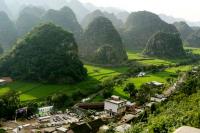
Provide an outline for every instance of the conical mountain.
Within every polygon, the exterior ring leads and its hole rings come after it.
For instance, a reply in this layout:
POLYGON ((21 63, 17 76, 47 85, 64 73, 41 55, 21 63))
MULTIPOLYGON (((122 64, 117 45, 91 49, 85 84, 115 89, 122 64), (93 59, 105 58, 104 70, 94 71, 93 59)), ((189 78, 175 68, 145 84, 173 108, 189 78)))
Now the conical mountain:
POLYGON ((0 21, 1 19, 0 24, 0 43, 1 43, 3 48, 5 49, 9 49, 12 45, 13 42, 16 41, 17 36, 17 32, 14 24, 9 18, 7 14, 4 12, 0 11, 0 21))
POLYGON ((79 21, 80 23, 86 15, 90 12, 80 1, 76 0, 70 0, 67 4, 67 6, 71 8, 74 12, 76 14, 77 18, 79 21))
POLYGON ((196 30, 189 35, 186 39, 188 43, 188 46, 192 47, 196 47, 199 48, 200 46, 200 29, 198 30, 196 30))
POLYGON ((104 17, 97 17, 90 23, 87 29, 84 33, 83 37, 84 39, 79 49, 81 56, 83 56, 86 60, 97 63, 102 64, 117 64, 127 60, 127 57, 126 52, 123 46, 121 38, 119 34, 115 28, 110 20, 104 17))
POLYGON ((2 11, 8 14, 9 18, 10 17, 12 16, 10 10, 9 10, 7 5, 5 1, 6 0, 0 0, 0 11, 2 11))
POLYGON ((28 32, 32 30, 31 29, 38 25, 39 24, 41 20, 41 16, 45 13, 45 10, 41 8, 32 6, 27 6, 29 7, 26 7, 21 11, 19 16, 16 22, 16 24, 19 36, 22 36, 28 32))
POLYGON ((183 47, 182 41, 179 34, 175 33, 171 33, 159 32, 155 34, 154 34, 149 40, 143 53, 146 55, 150 56, 154 56, 162 58, 180 58, 185 56, 185 53, 183 47))
POLYGON ((106 12, 103 12, 99 10, 96 10, 86 16, 83 20, 81 24, 82 25, 84 29, 86 29, 92 21, 96 18, 102 16, 100 17, 105 17, 109 19, 113 24, 115 27, 115 28, 120 29, 123 24, 123 22, 114 15, 114 14, 106 12))
POLYGON ((63 7, 62 9, 58 10, 54 10, 50 9, 43 17, 44 18, 42 18, 44 22, 50 22, 58 26, 60 26, 64 29, 74 34, 75 38, 78 39, 80 38, 82 31, 82 29, 76 18, 75 14, 74 13, 71 9, 67 7, 63 7))
POLYGON ((13 78, 18 80, 22 80, 37 81, 47 83, 45 82, 56 83, 72 83, 81 81, 85 79, 87 73, 83 65, 79 59, 78 54, 78 50, 77 45, 73 37, 73 34, 63 30, 63 29, 52 24, 45 24, 35 28, 22 39, 16 43, 12 50, 0 60, 0 76, 9 76, 13 78))
POLYGON ((175 22, 174 24, 177 29, 181 35, 181 38, 186 41, 187 37, 193 32, 193 30, 186 22, 180 21, 182 22, 175 22))
POLYGON ((150 12, 144 11, 140 11, 138 12, 134 12, 130 14, 125 24, 124 30, 122 34, 123 39, 127 49, 131 50, 140 49, 144 49, 149 38, 154 34, 159 31, 162 31, 171 33, 178 32, 174 25, 168 24, 160 19, 159 16, 150 12))

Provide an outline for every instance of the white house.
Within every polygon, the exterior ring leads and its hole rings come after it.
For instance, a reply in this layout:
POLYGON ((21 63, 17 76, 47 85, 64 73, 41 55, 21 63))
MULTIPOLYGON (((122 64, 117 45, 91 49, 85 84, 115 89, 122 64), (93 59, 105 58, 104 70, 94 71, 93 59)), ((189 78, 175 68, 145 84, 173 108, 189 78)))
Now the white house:
POLYGON ((109 99, 105 100, 104 105, 104 110, 111 116, 121 114, 126 111, 126 102, 128 101, 121 99, 119 99, 121 98, 117 96, 113 96, 109 99))
POLYGON ((146 73, 145 72, 141 72, 136 76, 138 77, 142 77, 146 75, 146 73))
POLYGON ((152 84, 159 87, 159 86, 163 86, 164 84, 165 83, 161 83, 156 81, 151 81, 153 82, 149 82, 149 84, 152 84))
POLYGON ((131 127, 131 125, 129 124, 122 124, 124 125, 117 126, 115 129, 116 132, 119 133, 124 133, 128 131, 131 127))
POLYGON ((48 107, 44 107, 38 108, 39 114, 41 116, 45 116, 49 115, 52 111, 53 110, 53 106, 46 106, 48 107))
POLYGON ((2 79, 0 79, 0 86, 2 86, 6 84, 6 80, 2 79))

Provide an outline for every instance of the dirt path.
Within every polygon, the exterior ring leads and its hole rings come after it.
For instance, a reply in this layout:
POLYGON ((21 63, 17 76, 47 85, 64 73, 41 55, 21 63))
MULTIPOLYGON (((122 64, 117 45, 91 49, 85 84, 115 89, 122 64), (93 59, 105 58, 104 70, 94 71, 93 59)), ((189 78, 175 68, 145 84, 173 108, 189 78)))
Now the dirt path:
POLYGON ((177 81, 163 93, 164 95, 168 97, 169 96, 173 94, 176 90, 178 85, 179 85, 184 82, 186 76, 185 72, 178 80, 179 81, 177 81))

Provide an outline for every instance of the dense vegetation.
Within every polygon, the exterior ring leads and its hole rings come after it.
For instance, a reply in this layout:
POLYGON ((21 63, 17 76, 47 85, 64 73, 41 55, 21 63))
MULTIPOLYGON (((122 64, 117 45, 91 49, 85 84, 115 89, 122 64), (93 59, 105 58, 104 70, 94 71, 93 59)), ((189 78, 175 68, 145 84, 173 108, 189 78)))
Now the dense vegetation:
POLYGON ((186 76, 187 77, 184 83, 180 86, 179 87, 176 94, 170 98, 167 102, 157 106, 157 109, 147 115, 147 117, 140 122, 134 125, 131 131, 129 132, 134 133, 142 133, 148 131, 153 133, 154 132, 161 132, 165 133, 172 132, 177 128, 183 125, 185 125, 200 128, 199 125, 199 117, 200 115, 198 109, 199 111, 199 101, 200 101, 199 97, 200 93, 199 88, 200 84, 199 79, 200 77, 199 72, 200 74, 199 68, 197 71, 195 70, 188 72, 186 76))
POLYGON ((0 11, 0 21, 1 19, 0 24, 0 44, 2 44, 2 46, 5 50, 6 49, 10 48, 12 43, 14 43, 15 39, 16 41, 17 35, 17 31, 13 22, 9 19, 8 15, 4 12, 0 11))
POLYGON ((40 20, 42 15, 45 13, 45 10, 38 7, 30 6, 26 7, 25 7, 20 13, 18 18, 16 22, 16 26, 18 31, 19 36, 23 36, 24 35, 28 32, 32 30, 32 28, 33 28, 39 24, 41 20, 40 20))
POLYGON ((57 83, 71 83, 78 82, 84 80, 87 74, 86 71, 78 57, 78 50, 77 45, 73 37, 73 35, 52 24, 44 24, 34 29, 21 40, 16 43, 14 48, 6 55, 1 59, 0 64, 0 76, 10 76, 14 78, 14 79, 23 80, 35 81, 57 83))
POLYGON ((125 24, 124 30, 122 34, 122 37, 126 46, 126 48, 130 50, 141 49, 143 50, 146 45, 147 42, 150 37, 157 32, 160 31, 172 33, 177 32, 177 29, 172 25, 168 24, 160 19, 158 15, 145 11, 140 11, 138 12, 134 12, 130 14, 125 24))
POLYGON ((189 44, 189 46, 194 47, 200 47, 200 30, 197 30, 195 31, 187 37, 187 40, 189 44))
POLYGON ((193 32, 193 30, 186 22, 180 21, 182 22, 175 22, 174 24, 177 29, 178 30, 180 34, 182 39, 186 41, 187 41, 187 37, 193 32))
POLYGON ((143 53, 146 55, 159 57, 164 58, 162 57, 169 58, 176 58, 183 57, 185 54, 183 47, 182 41, 179 34, 175 33, 169 33, 159 32, 155 34, 149 39, 149 40, 143 53))
POLYGON ((127 58, 126 52, 123 46, 121 38, 119 34, 112 24, 112 22, 106 18, 102 17, 98 17, 91 23, 90 24, 88 28, 84 33, 82 45, 81 43, 80 48, 80 52, 81 56, 85 58, 86 60, 100 64, 119 64, 128 59, 127 58))
POLYGON ((82 29, 76 18, 76 17, 74 13, 71 9, 67 7, 64 7, 59 10, 54 10, 52 9, 48 10, 42 18, 43 21, 46 22, 50 22, 58 26, 60 26, 64 29, 74 34, 75 38, 79 40, 80 37, 82 32, 82 29))

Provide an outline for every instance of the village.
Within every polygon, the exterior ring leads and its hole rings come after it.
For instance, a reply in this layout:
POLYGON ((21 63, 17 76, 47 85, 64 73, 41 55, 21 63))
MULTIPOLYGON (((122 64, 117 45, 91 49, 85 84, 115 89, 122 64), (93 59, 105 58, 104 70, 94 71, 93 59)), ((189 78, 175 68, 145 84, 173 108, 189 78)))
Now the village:
MULTIPOLYGON (((128 131, 131 127, 131 123, 139 118, 144 114, 145 110, 151 109, 151 107, 158 103, 164 102, 167 98, 168 94, 157 94, 153 97, 151 97, 150 102, 145 104, 139 107, 135 102, 131 102, 114 95, 100 103, 86 103, 89 98, 83 99, 81 103, 76 104, 72 107, 64 111, 54 111, 54 107, 50 106, 42 107, 38 108, 38 113, 32 116, 27 120, 22 120, 15 119, 15 121, 7 121, 2 124, 3 129, 10 133, 29 133, 27 132, 36 133, 83 133, 83 131, 86 133, 95 133, 99 131, 105 132, 106 131, 112 129, 113 131, 122 133, 128 131)), ((152 84, 155 86, 160 87, 165 84, 153 81, 146 84, 152 84)), ((22 113, 26 113, 26 108, 22 108, 16 111, 22 113)), ((5 84, 7 80, 2 80, 1 84, 5 84)))

